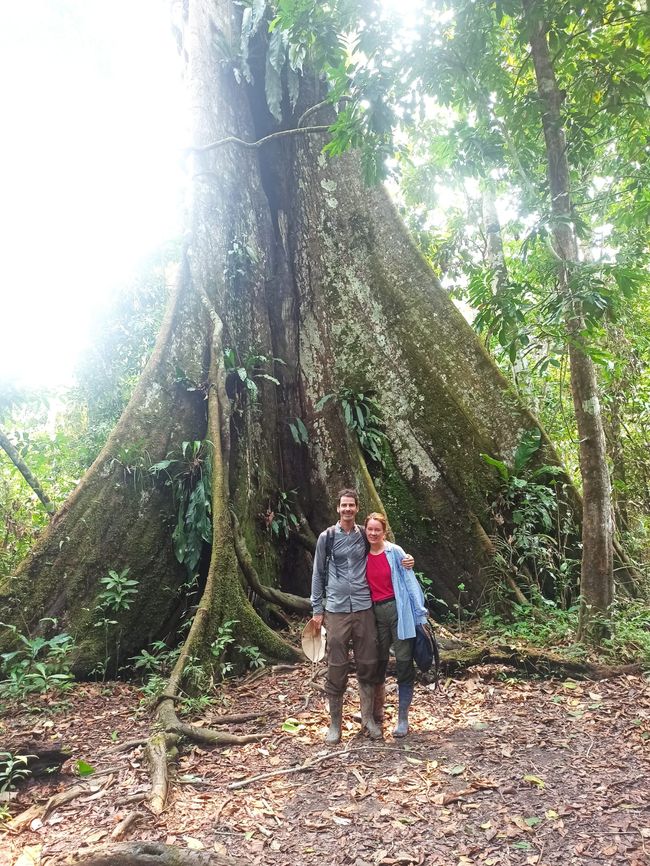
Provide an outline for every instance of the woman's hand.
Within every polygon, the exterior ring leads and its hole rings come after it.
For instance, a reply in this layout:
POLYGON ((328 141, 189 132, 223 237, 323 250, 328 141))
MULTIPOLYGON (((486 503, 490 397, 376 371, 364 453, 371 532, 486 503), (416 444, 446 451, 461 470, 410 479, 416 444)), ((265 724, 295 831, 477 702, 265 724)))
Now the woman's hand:
POLYGON ((405 556, 402 560, 401 563, 404 568, 409 570, 414 568, 415 561, 413 557, 409 554, 405 554, 405 556))

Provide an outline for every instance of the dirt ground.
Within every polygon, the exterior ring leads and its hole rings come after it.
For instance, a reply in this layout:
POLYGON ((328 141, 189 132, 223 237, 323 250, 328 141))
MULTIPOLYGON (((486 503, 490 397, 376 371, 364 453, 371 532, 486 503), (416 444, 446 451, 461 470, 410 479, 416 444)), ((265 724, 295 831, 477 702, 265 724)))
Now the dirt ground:
POLYGON ((0 721, 1 750, 9 750, 22 740, 62 741, 72 752, 60 775, 25 783, 5 805, 13 815, 81 782, 75 772, 81 759, 96 771, 85 779, 83 793, 14 834, 0 824, 0 863, 20 866, 55 866, 72 853, 110 842, 113 831, 127 815, 134 818, 122 839, 157 840, 184 848, 205 849, 264 866, 414 864, 438 864, 446 866, 521 864, 650 864, 650 683, 645 677, 625 676, 611 681, 589 682, 549 680, 525 681, 504 670, 476 667, 463 679, 443 682, 440 691, 417 685, 410 734, 405 740, 392 739, 390 732, 395 715, 396 689, 389 688, 384 742, 374 743, 359 736, 355 679, 351 680, 345 711, 345 736, 340 746, 327 749, 322 742, 327 719, 317 671, 309 663, 292 669, 268 669, 257 678, 226 684, 221 701, 204 712, 199 723, 215 726, 219 715, 259 711, 260 719, 230 729, 240 733, 263 732, 262 741, 225 749, 186 747, 177 763, 166 812, 155 817, 143 803, 125 801, 126 796, 148 791, 147 769, 141 746, 118 751, 128 741, 146 738, 151 720, 137 688, 120 683, 80 684, 64 696, 35 698, 30 706, 9 706, 0 721), (268 773, 277 773, 233 791, 228 785, 268 773), (303 772, 294 769, 325 755, 329 756, 303 772))

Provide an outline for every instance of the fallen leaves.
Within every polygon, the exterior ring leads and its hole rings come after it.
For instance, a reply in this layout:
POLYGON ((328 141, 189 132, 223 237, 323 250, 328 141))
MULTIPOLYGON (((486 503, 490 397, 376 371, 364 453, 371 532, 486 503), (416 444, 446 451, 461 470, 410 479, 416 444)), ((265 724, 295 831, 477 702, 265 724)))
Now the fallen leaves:
MULTIPOLYGON (((314 691, 308 703, 311 671, 300 669, 265 681, 263 690, 228 684, 224 699, 239 712, 264 712, 265 741, 222 750, 191 749, 179 759, 177 783, 165 813, 157 819, 137 803, 137 838, 166 839, 189 849, 196 844, 225 856, 243 856, 254 866, 309 866, 318 862, 334 866, 412 866, 503 866, 506 846, 513 863, 541 866, 573 857, 577 866, 599 857, 626 857, 625 862, 643 864, 650 834, 646 811, 650 773, 645 735, 650 717, 650 688, 641 678, 599 683, 597 688, 578 683, 499 681, 492 671, 479 670, 470 683, 448 681, 443 695, 418 687, 412 710, 412 732, 407 741, 368 744, 359 737, 359 723, 353 720, 355 701, 346 701, 344 743, 329 752, 321 744, 327 718, 320 692, 314 691), (258 777, 248 788, 227 793, 230 782, 258 777)), ((43 819, 41 811, 32 815, 33 828, 11 839, 14 862, 34 839, 61 853, 71 850, 71 826, 76 839, 88 846, 94 834, 111 832, 126 815, 114 803, 147 788, 146 768, 134 752, 121 758, 113 786, 95 799, 87 781, 83 797, 60 806, 43 819)), ((87 684, 87 702, 73 690, 68 718, 53 716, 52 726, 38 725, 47 737, 73 731, 100 772, 116 763, 107 757, 113 729, 124 742, 143 737, 149 721, 135 715, 138 695, 124 686, 116 696, 103 698, 100 685, 87 684), (117 721, 111 702, 121 701, 117 721)), ((389 687, 386 731, 391 729, 396 711, 396 692, 389 687)), ((19 806, 7 801, 13 812, 30 802, 23 796, 19 806)), ((22 722, 27 731, 36 726, 26 714, 22 722)), ((37 860, 26 860, 19 866, 39 866, 37 860)))

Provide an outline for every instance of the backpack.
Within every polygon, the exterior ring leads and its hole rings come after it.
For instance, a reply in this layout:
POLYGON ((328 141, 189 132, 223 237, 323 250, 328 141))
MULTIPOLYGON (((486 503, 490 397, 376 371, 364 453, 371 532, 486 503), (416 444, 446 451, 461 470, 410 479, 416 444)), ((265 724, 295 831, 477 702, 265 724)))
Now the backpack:
POLYGON ((424 673, 428 672, 433 664, 434 668, 434 677, 435 689, 437 689, 439 684, 439 670, 440 662, 439 649, 435 634, 429 623, 416 625, 416 633, 414 641, 414 660, 418 669, 424 673))
MULTIPOLYGON (((336 525, 328 527, 327 531, 325 553, 325 557, 322 575, 323 575, 323 596, 326 596, 327 585, 329 577, 329 564, 332 556, 336 529, 336 525)), ((367 538, 364 526, 358 526, 364 539, 366 550, 366 556, 370 550, 370 544, 367 538)))

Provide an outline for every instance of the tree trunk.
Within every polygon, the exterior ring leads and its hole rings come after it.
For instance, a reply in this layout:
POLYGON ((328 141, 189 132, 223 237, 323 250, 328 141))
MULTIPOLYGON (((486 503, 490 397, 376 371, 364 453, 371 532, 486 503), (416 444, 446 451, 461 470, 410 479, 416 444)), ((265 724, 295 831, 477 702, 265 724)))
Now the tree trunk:
POLYGON ((583 497, 580 636, 599 642, 604 633, 603 620, 613 600, 613 531, 611 505, 611 490, 606 457, 606 450, 595 369, 585 344, 585 326, 579 302, 571 297, 570 276, 578 261, 578 245, 572 218, 569 165, 567 157, 567 145, 561 111, 563 96, 556 79, 547 41, 547 29, 540 0, 523 0, 539 95, 541 102, 553 223, 552 232, 554 249, 558 259, 558 276, 560 290, 566 297, 571 382, 580 446, 580 464, 583 487, 583 497))
POLYGON ((41 485, 4 432, 0 429, 0 446, 5 452, 13 464, 21 474, 26 482, 32 489, 42 504, 48 514, 52 515, 56 509, 41 485))
POLYGON ((193 168, 185 260, 163 331, 138 389, 107 446, 16 577, 5 582, 2 617, 16 617, 16 606, 30 623, 47 613, 63 615, 83 644, 79 667, 88 669, 97 639, 92 613, 99 579, 107 569, 129 566, 141 589, 125 624, 130 651, 162 632, 173 614, 183 576, 171 546, 172 505, 168 489, 156 484, 140 488, 125 477, 118 450, 137 443, 155 463, 186 440, 206 437, 206 396, 216 475, 213 479, 213 541, 197 642, 207 644, 225 620, 237 620, 235 638, 277 657, 291 654, 258 617, 242 589, 243 580, 276 585, 307 596, 311 569, 308 537, 334 521, 334 494, 339 486, 357 485, 363 510, 386 509, 397 541, 415 554, 418 569, 432 576, 436 595, 453 605, 463 582, 467 600, 479 600, 491 551, 487 507, 499 482, 480 456, 483 451, 510 462, 523 432, 535 425, 413 244, 384 188, 364 188, 356 154, 328 160, 321 152, 328 136, 313 129, 333 119, 313 78, 301 77, 299 100, 292 111, 285 88, 281 124, 267 109, 264 85, 266 42, 260 31, 248 53, 254 81, 246 84, 219 46, 240 44, 240 7, 225 1, 192 0, 175 6, 192 110, 193 168), (318 399, 343 387, 375 396, 381 406, 388 451, 385 468, 365 456, 335 399, 317 412, 318 399), (284 501, 302 523, 301 536, 274 539, 268 523, 284 501), (246 376, 260 386, 257 398, 224 368, 224 351, 233 350, 246 376), (311 129, 248 148, 235 140, 252 142, 282 130, 295 129, 309 109, 311 129), (309 442, 296 444, 288 426, 299 417, 309 431, 309 442), (264 365, 259 356, 281 358, 284 364, 264 365), (278 386, 258 376, 262 371, 278 377, 278 386))

